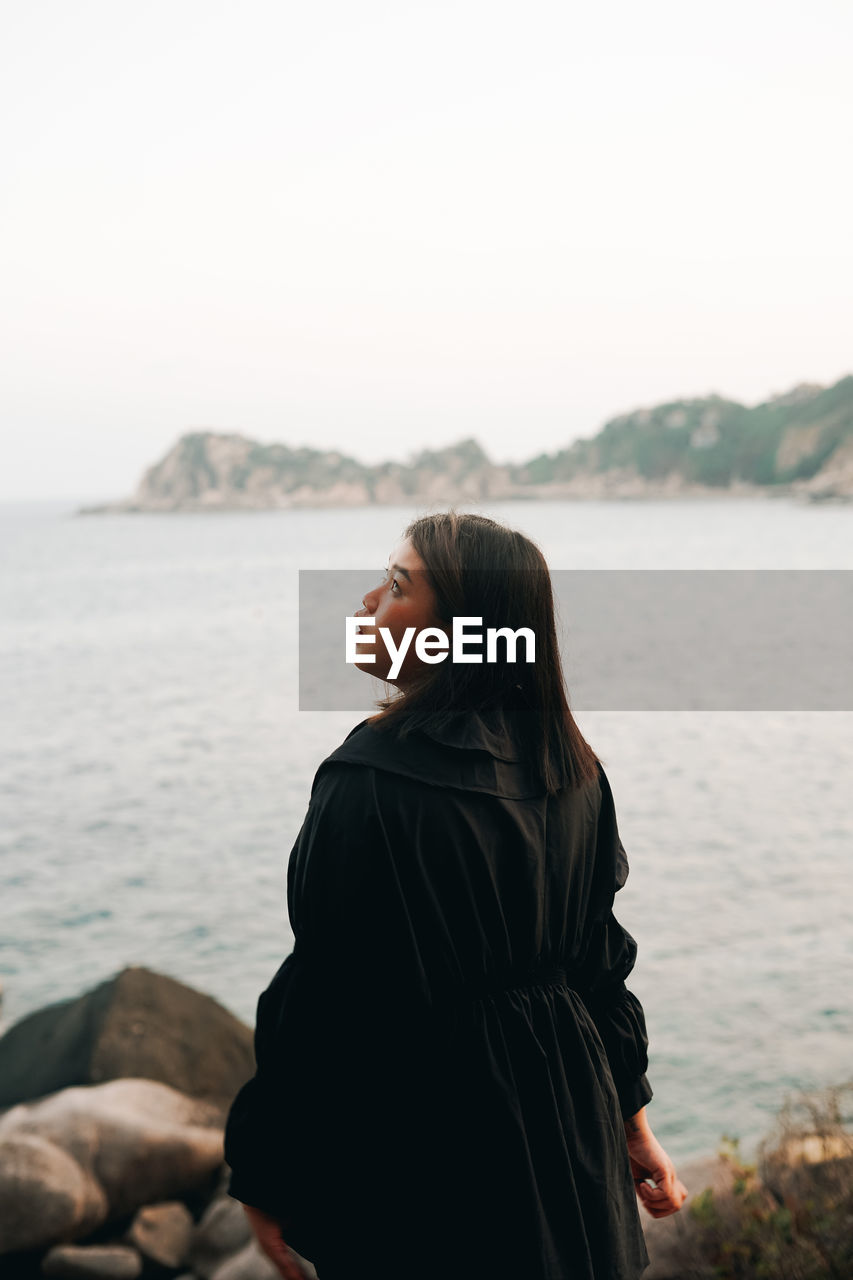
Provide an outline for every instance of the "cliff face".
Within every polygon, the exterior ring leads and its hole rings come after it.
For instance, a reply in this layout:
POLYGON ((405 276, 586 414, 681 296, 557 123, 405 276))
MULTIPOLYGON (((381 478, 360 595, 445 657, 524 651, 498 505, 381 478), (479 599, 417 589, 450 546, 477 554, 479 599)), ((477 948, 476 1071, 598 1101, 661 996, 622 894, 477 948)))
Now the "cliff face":
POLYGON ((366 468, 355 460, 335 452, 326 453, 308 448, 292 449, 282 444, 262 445, 240 435, 221 435, 213 433, 194 433, 183 436, 169 453, 145 473, 130 504, 137 510, 164 510, 258 508, 298 505, 309 495, 324 495, 331 505, 358 505, 369 500, 365 485, 366 468))
POLYGON ((753 408, 717 396, 672 402, 615 417, 597 435, 552 454, 541 454, 520 465, 496 465, 473 438, 440 450, 423 450, 406 463, 388 462, 370 467, 341 452, 261 444, 241 435, 200 432, 184 435, 164 458, 146 471, 132 499, 85 511, 165 511, 246 509, 478 501, 520 497, 540 498, 653 497, 744 491, 793 493, 812 499, 853 499, 853 375, 826 389, 806 383, 753 408))

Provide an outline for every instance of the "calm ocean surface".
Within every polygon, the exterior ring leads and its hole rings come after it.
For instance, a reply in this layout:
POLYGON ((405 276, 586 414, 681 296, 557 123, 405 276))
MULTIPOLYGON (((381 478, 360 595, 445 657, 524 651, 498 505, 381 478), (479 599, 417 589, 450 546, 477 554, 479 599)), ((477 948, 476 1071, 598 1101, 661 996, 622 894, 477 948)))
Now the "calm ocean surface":
MULTIPOLYGON (((127 964, 145 964, 208 991, 249 1022, 259 993, 292 945, 285 904, 285 862, 303 817, 315 768, 362 715, 297 710, 297 570, 381 566, 414 510, 399 508, 206 515, 73 518, 73 503, 0 505, 0 967, 5 1025, 46 1003, 78 994, 127 964)), ((849 1079, 853 1040, 853 713, 597 712, 578 716, 607 768, 633 873, 617 900, 617 915, 639 940, 639 958, 631 986, 644 1002, 651 1033, 652 1123, 676 1158, 710 1151, 723 1134, 739 1135, 747 1147, 765 1132, 787 1092, 849 1079)), ((853 507, 800 506, 781 501, 723 500, 691 503, 496 504, 480 509, 532 535, 554 568, 689 568, 853 569, 853 507)))

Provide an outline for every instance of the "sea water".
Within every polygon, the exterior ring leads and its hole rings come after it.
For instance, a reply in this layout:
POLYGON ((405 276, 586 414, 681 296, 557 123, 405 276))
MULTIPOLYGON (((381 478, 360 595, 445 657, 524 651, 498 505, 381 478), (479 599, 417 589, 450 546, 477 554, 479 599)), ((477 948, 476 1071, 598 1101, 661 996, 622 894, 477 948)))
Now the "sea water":
MULTIPOLYGON (((415 510, 400 507, 190 515, 76 517, 71 502, 0 506, 0 980, 5 990, 4 1025, 49 1002, 78 994, 129 964, 145 965, 208 991, 248 1022, 258 995, 292 945, 285 900, 286 861, 304 814, 314 770, 362 714, 298 711, 297 583, 299 569, 382 567, 415 510)), ((577 712, 582 728, 607 766, 632 872, 615 909, 640 946, 630 985, 644 1003, 650 1035, 651 1119, 675 1157, 709 1153, 727 1133, 750 1147, 768 1128, 785 1095, 850 1078, 853 957, 853 714, 841 712, 577 712)), ((475 508, 536 538, 554 569, 853 569, 853 507, 723 498, 712 501, 490 504, 475 508)))

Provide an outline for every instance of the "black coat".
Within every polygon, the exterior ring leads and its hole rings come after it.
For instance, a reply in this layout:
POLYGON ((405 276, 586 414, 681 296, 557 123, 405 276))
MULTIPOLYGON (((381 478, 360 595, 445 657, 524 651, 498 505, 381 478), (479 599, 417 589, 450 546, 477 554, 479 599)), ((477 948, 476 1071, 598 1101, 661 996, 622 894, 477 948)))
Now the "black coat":
POLYGON ((628 873, 607 776, 549 798, 518 758, 501 719, 471 715, 436 737, 415 734, 403 741, 362 721, 319 767, 288 869, 288 905, 296 945, 259 1000, 256 1036, 257 1073, 233 1103, 225 1135, 232 1196, 281 1218, 286 1241, 315 1262, 321 1279, 451 1277, 469 1280, 637 1280, 647 1262, 622 1123, 650 1100, 642 1006, 623 984, 635 961, 636 944, 612 915, 613 897, 628 873))

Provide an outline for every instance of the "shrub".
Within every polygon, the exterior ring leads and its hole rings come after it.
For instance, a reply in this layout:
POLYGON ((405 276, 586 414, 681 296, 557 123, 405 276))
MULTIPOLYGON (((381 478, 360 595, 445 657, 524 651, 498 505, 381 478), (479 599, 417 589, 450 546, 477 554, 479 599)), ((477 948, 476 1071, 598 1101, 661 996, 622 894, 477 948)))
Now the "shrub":
POLYGON ((804 1094, 785 1103, 773 1133, 760 1145, 757 1164, 743 1161, 737 1139, 724 1139, 720 1154, 732 1174, 732 1192, 723 1196, 708 1190, 693 1198, 689 1211, 696 1230, 698 1250, 708 1262, 707 1276, 719 1280, 845 1280, 853 1278, 853 1136, 849 1128, 853 1083, 816 1094, 804 1094))

